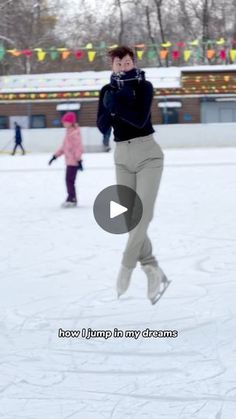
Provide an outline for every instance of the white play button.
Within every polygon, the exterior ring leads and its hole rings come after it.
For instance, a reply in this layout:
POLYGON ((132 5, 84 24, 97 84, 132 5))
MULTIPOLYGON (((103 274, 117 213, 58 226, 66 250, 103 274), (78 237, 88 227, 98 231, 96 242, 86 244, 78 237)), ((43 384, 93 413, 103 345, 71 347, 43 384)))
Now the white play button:
POLYGON ((116 217, 128 211, 128 208, 125 207, 113 201, 110 201, 110 217, 111 219, 116 217))
POLYGON ((123 234, 128 232, 135 228, 141 219, 142 218, 143 208, 141 200, 135 191, 127 186, 118 184, 109 186, 100 192, 97 196, 94 202, 93 209, 94 216, 96 221, 101 228, 106 231, 113 234, 123 234))

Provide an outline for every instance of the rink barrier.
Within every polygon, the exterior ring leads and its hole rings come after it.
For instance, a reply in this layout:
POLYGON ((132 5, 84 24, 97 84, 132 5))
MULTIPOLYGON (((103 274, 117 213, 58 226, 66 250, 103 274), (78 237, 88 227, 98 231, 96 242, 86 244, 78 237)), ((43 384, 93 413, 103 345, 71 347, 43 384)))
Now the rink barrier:
MULTIPOLYGON (((179 124, 154 126, 156 132, 154 135, 156 140, 163 148, 216 147, 231 147, 236 146, 236 123, 212 123, 210 124, 179 124)), ((23 143, 27 151, 32 152, 53 152, 59 147, 62 142, 65 132, 64 128, 47 128, 43 129, 22 129, 23 143)), ((96 127, 81 127, 84 146, 86 152, 99 152, 103 151, 102 140, 102 135, 96 127)), ((7 148, 4 147, 14 135, 14 130, 0 130, 0 151, 4 148, 3 152, 9 152, 13 146, 13 141, 9 144, 7 148)), ((111 139, 111 147, 115 146, 111 139)))

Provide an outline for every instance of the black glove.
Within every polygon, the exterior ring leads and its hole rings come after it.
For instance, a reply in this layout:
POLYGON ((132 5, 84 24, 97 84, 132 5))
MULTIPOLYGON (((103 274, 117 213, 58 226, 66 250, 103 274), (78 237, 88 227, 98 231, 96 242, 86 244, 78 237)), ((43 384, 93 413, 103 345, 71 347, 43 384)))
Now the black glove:
POLYGON ((103 100, 104 107, 108 110, 111 115, 115 115, 117 112, 119 115, 119 109, 124 107, 126 108, 132 106, 134 106, 135 102, 135 92, 130 86, 126 85, 121 88, 117 90, 107 90, 105 93, 103 100))
POLYGON ((54 160, 56 160, 56 156, 54 154, 50 160, 49 159, 48 165, 51 165, 54 160))
POLYGON ((78 163, 78 170, 83 171, 84 170, 82 162, 82 161, 81 159, 78 163))

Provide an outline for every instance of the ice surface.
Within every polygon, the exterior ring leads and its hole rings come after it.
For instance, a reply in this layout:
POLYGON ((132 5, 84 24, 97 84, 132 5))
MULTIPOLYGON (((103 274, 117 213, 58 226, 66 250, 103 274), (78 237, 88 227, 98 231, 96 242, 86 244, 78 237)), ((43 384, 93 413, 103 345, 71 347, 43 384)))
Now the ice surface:
POLYGON ((234 419, 236 406, 236 277, 236 221, 236 149, 215 149, 165 150, 165 168, 153 220, 149 230, 160 264, 172 282, 163 299, 153 307, 146 298, 146 279, 139 266, 135 271, 130 289, 120 300, 116 300, 115 281, 127 235, 112 235, 101 230, 93 218, 92 206, 97 194, 104 188, 115 182, 112 154, 85 154, 84 159, 85 171, 78 176, 77 185, 80 206, 76 209, 64 210, 59 207, 65 196, 63 159, 56 161, 50 168, 47 164, 50 156, 46 154, 19 156, 0 155, 1 200, 0 211, 0 260, 1 331, 0 340, 0 417, 4 419, 190 419, 234 419), (179 330, 178 338, 90 338, 58 338, 58 328, 65 330, 99 329, 142 330, 179 330))

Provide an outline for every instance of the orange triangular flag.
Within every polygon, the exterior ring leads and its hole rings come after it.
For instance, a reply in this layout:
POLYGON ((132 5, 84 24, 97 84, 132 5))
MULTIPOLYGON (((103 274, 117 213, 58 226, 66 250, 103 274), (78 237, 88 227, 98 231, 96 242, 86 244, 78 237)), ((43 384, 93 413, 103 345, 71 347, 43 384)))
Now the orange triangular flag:
POLYGON ((215 55, 216 51, 213 49, 208 49, 206 55, 207 53, 207 58, 210 59, 212 59, 215 55))
POLYGON ((7 52, 8 52, 14 56, 18 57, 18 55, 19 57, 22 53, 23 52, 15 49, 11 49, 13 50, 7 50, 7 52))
POLYGON ((160 58, 162 59, 166 59, 168 55, 168 51, 166 50, 161 50, 160 53, 160 58))
POLYGON ((65 60, 68 58, 71 53, 71 52, 67 50, 68 51, 63 51, 62 54, 62 59, 65 60))

